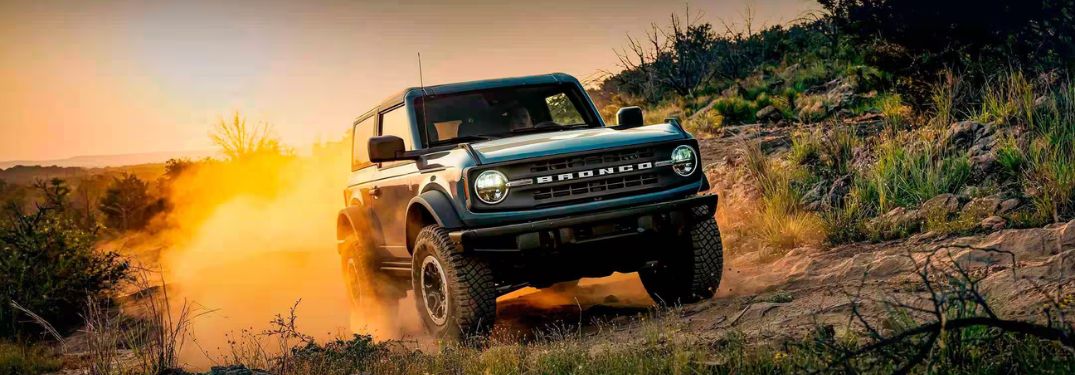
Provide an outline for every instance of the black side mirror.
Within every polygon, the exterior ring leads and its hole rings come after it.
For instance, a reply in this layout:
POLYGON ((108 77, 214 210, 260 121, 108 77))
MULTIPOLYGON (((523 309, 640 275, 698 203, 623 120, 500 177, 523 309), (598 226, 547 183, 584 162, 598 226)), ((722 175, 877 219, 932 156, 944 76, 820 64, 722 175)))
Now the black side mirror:
POLYGON ((630 107, 622 107, 617 112, 617 123, 619 127, 626 128, 631 128, 644 125, 643 114, 642 109, 637 106, 632 106, 630 107))
POLYGON ((404 142, 400 137, 388 135, 389 136, 381 136, 371 137, 368 142, 369 157, 370 161, 375 163, 393 161, 407 159, 405 155, 405 147, 404 142))

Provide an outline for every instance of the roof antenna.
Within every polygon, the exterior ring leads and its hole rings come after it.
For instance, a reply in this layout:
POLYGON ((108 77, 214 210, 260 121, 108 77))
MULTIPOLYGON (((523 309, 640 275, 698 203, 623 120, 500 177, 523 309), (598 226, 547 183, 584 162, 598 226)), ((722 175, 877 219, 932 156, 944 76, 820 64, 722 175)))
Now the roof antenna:
POLYGON ((420 80, 420 86, 422 89, 424 94, 425 89, 424 88, 424 81, 421 54, 419 50, 417 53, 418 57, 419 72, 420 80))
POLYGON ((425 125, 428 120, 426 109, 426 96, 428 95, 424 86, 424 80, 422 64, 421 55, 420 51, 417 51, 419 70, 420 87, 422 91, 421 106, 422 114, 421 112, 422 118, 420 121, 420 125, 423 133, 428 140, 432 141, 430 134, 429 127, 425 125))

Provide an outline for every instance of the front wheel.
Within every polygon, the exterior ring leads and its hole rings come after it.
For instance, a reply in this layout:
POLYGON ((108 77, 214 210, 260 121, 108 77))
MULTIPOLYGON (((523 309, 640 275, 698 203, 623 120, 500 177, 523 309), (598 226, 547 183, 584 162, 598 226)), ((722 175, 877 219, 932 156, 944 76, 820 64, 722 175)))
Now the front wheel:
POLYGON ((721 237, 715 219, 709 217, 694 224, 679 240, 679 245, 660 260, 655 268, 640 271, 639 276, 648 293, 655 302, 661 305, 671 305, 696 302, 711 298, 715 293, 721 280, 723 265, 723 255, 721 237))
POLYGON ((447 231, 436 225, 430 225, 420 231, 415 241, 412 262, 412 283, 417 309, 428 332, 435 337, 453 340, 460 340, 469 336, 478 336, 486 334, 494 323, 496 312, 496 295, 492 272, 486 262, 479 258, 462 254, 458 250, 458 245, 449 238, 447 231))

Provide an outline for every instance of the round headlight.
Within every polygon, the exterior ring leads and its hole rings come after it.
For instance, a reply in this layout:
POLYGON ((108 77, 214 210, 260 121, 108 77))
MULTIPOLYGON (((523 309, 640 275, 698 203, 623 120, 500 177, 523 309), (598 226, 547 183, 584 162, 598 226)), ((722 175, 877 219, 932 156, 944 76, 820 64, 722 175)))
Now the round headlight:
POLYGON ((694 149, 686 145, 682 145, 675 148, 672 153, 671 158, 673 170, 678 174, 685 177, 691 175, 697 167, 697 158, 694 149))
POLYGON ((508 181, 505 175, 498 171, 492 170, 488 170, 480 173, 474 182, 474 190, 479 200, 487 204, 498 204, 506 198, 508 191, 508 181))

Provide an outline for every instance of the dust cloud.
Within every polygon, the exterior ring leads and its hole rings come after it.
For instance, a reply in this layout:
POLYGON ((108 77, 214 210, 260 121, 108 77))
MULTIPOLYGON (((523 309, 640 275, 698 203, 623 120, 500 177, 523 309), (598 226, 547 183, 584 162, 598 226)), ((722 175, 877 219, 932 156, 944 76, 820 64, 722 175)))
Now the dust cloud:
POLYGON ((349 337, 353 328, 361 326, 377 332, 379 339, 396 335, 400 327, 369 327, 360 320, 352 321, 336 248, 335 217, 342 204, 342 193, 349 171, 349 141, 315 146, 311 156, 256 155, 236 161, 209 161, 194 163, 168 181, 166 194, 171 210, 157 222, 151 241, 160 244, 159 265, 167 282, 173 311, 188 301, 204 314, 194 320, 190 334, 181 354, 181 360, 192 367, 204 367, 230 358, 231 346, 238 337, 260 335, 278 313, 285 315, 297 301, 298 329, 320 341, 340 337, 349 337))

